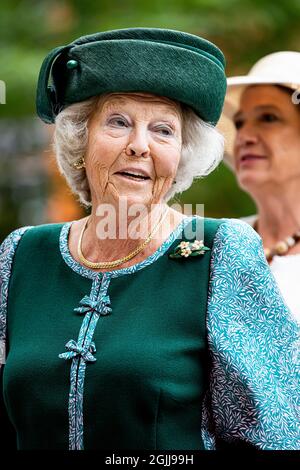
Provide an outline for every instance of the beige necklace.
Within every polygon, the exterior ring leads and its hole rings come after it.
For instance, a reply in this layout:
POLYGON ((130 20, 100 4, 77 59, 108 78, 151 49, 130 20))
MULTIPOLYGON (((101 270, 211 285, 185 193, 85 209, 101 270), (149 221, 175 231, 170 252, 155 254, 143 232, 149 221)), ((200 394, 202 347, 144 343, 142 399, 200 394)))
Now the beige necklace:
POLYGON ((162 215, 160 219, 154 227, 152 231, 141 245, 139 246, 132 252, 126 256, 120 259, 115 260, 110 262, 92 262, 86 259, 83 255, 81 245, 82 247, 82 240, 84 231, 86 227, 88 221, 90 216, 86 221, 81 231, 78 243, 77 252, 79 258, 82 263, 86 266, 93 269, 112 268, 120 265, 131 259, 141 252, 145 247, 152 239, 164 220, 168 212, 168 206, 165 211, 162 215))
MULTIPOLYGON (((277 242, 275 246, 271 248, 264 248, 264 252, 267 260, 270 263, 275 255, 279 256, 283 256, 287 254, 290 249, 291 248, 297 243, 300 241, 300 230, 298 230, 298 231, 282 240, 278 242, 277 242)), ((258 223, 257 219, 254 223, 253 227, 258 233, 257 226, 257 221, 258 223)))

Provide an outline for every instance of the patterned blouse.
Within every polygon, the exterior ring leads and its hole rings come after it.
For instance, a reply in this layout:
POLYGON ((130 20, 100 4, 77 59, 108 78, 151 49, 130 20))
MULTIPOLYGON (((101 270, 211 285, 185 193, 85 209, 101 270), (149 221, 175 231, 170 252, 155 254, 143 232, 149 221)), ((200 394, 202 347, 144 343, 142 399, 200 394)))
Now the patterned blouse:
MULTIPOLYGON (((300 342, 299 327, 292 317, 282 298, 264 256, 261 239, 248 224, 234 219, 224 219, 215 236, 211 257, 211 267, 206 320, 208 344, 212 361, 209 385, 204 402, 202 413, 202 436, 206 450, 216 449, 219 438, 230 444, 240 440, 260 449, 300 450, 300 342)), ((0 246, 0 356, 1 362, 5 364, 6 315, 10 274, 15 250, 21 237, 29 227, 24 227, 13 231, 0 246)), ((84 275, 86 269, 73 259, 68 249, 68 233, 71 223, 65 223, 61 232, 60 245, 62 256, 71 268, 84 275)), ((156 253, 138 265, 153 262, 166 251, 177 235, 178 227, 163 244, 156 253)), ((135 266, 126 269, 130 272, 135 272, 135 266)))

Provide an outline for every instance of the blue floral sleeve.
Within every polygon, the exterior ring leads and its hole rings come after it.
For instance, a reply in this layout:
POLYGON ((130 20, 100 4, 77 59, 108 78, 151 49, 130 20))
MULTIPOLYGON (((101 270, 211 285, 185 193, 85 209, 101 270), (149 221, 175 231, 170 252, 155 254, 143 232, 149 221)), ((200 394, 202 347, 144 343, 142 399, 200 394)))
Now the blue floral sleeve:
POLYGON ((218 229, 212 250, 211 269, 207 314, 207 330, 211 364, 209 390, 206 396, 203 413, 203 437, 206 449, 216 449, 235 445, 252 446, 259 449, 278 450, 293 450, 300 449, 300 351, 299 328, 285 304, 264 256, 261 239, 248 224, 237 220, 225 220, 218 229))
POLYGON ((8 293, 9 282, 12 266, 14 254, 20 239, 25 232, 29 227, 23 227, 10 233, 0 246, 0 364, 4 364, 6 357, 5 347, 6 339, 6 316, 8 293))

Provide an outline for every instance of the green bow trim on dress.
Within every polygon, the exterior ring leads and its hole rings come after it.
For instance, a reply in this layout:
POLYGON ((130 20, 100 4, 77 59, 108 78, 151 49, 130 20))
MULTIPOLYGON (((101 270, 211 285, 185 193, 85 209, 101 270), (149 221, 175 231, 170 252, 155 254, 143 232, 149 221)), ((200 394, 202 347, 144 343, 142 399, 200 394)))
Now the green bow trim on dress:
POLYGON ((95 342, 91 342, 89 346, 85 346, 83 347, 78 345, 78 343, 73 340, 71 340, 65 345, 66 349, 70 352, 67 352, 59 354, 59 358, 65 359, 67 360, 72 359, 77 356, 81 356, 84 361, 87 362, 95 362, 96 360, 92 353, 96 352, 95 342))
POLYGON ((73 310, 77 313, 84 314, 91 311, 98 313, 100 315, 107 315, 111 312, 111 308, 109 307, 110 303, 110 299, 108 295, 104 296, 100 299, 95 301, 90 298, 90 297, 86 295, 80 301, 80 303, 81 307, 78 307, 73 310))
POLYGON ((193 257, 197 256, 204 255, 206 251, 208 251, 211 249, 203 245, 203 240, 196 240, 193 242, 183 241, 178 245, 177 246, 173 252, 169 254, 169 258, 174 259, 179 259, 186 258, 191 256, 193 257))

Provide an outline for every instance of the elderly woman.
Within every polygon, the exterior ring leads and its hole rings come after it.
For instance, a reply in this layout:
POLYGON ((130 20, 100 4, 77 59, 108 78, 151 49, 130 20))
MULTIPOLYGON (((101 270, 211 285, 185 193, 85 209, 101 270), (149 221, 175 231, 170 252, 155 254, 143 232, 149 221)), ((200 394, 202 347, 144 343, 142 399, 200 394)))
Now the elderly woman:
POLYGON ((40 73, 37 97, 37 112, 45 122, 56 123, 56 152, 59 166, 73 190, 84 204, 91 207, 91 216, 73 222, 20 228, 9 235, 1 246, 1 336, 3 351, 3 407, 15 429, 18 449, 216 449, 237 445, 268 449, 300 449, 298 374, 296 366, 298 330, 281 298, 264 257, 260 239, 248 225, 240 221, 203 219, 197 216, 184 216, 167 205, 171 196, 189 187, 194 177, 206 174, 214 168, 222 156, 222 139, 214 127, 221 113, 226 85, 223 55, 216 46, 199 37, 176 31, 137 28, 99 33, 81 38, 66 46, 55 49, 46 57, 40 73), (131 230, 136 206, 143 207, 139 231, 131 230), (103 208, 109 212, 106 227, 113 218, 117 226, 106 235, 103 225, 103 208), (120 236, 122 225, 134 236, 120 236), (198 236, 203 228, 205 246, 198 236))
POLYGON ((257 207, 257 215, 244 219, 252 225, 262 238, 266 257, 286 302, 296 319, 300 322, 300 302, 298 280, 300 276, 300 110, 299 100, 300 95, 297 90, 300 86, 300 53, 287 51, 268 55, 255 64, 248 75, 243 77, 232 77, 228 79, 228 91, 224 111, 235 127, 234 140, 229 146, 227 160, 236 173, 238 183, 253 199, 257 207))

